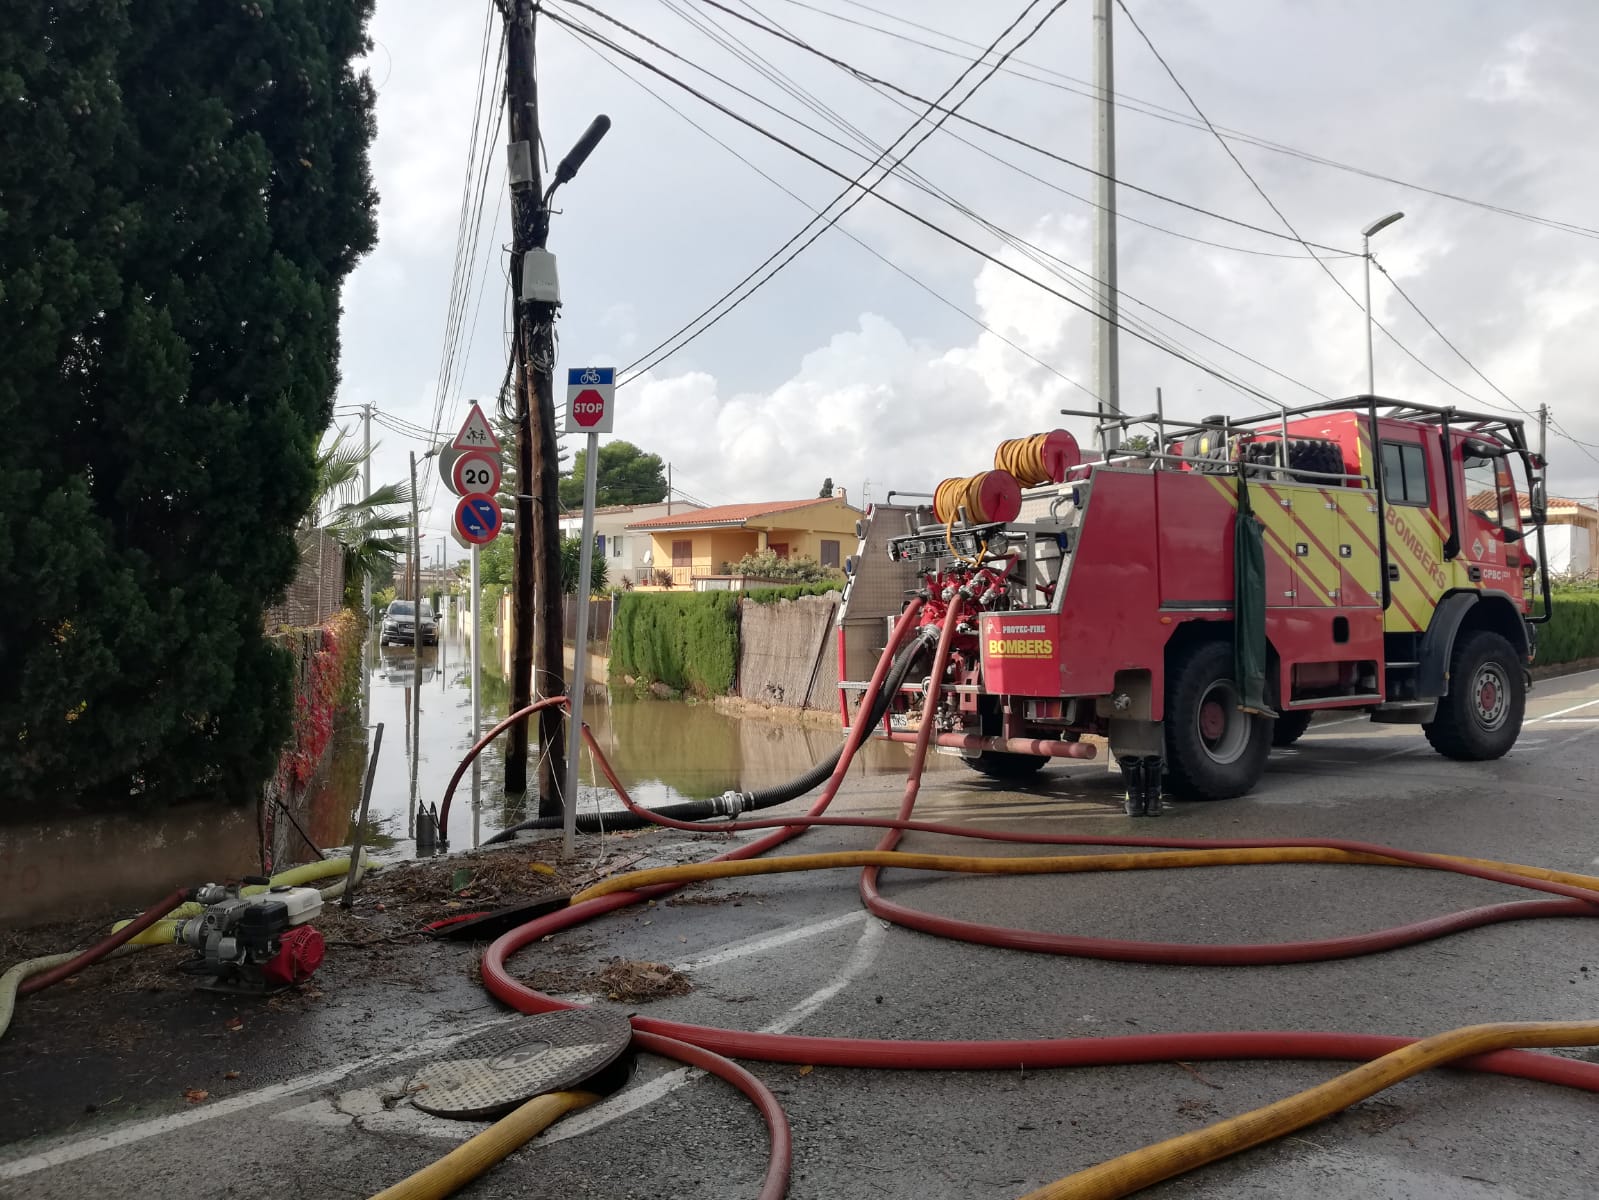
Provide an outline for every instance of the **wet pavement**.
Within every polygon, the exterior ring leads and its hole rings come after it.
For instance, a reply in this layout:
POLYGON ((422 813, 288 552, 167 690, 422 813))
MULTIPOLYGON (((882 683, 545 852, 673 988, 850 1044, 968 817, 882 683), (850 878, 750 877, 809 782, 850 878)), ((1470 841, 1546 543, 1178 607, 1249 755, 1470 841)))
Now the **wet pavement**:
MULTIPOLYGON (((1364 959, 1270 968, 1156 967, 1006 952, 922 935, 863 916, 852 870, 702 884, 676 900, 619 913, 527 949, 511 965, 525 974, 622 957, 674 963, 695 983, 692 993, 647 1005, 648 1014, 737 1028, 906 1039, 1087 1036, 1191 1030, 1306 1029, 1419 1035, 1481 1020, 1599 1018, 1599 923, 1575 918, 1504 924, 1364 959)), ((226 1010, 210 998, 170 1001, 163 1035, 108 1060, 96 1077, 78 1069, 83 1033, 28 1020, 0 1045, 0 1093, 23 1095, 52 1072, 50 1110, 0 1106, 0 1196, 39 1197, 369 1195, 448 1150, 480 1126, 427 1117, 402 1100, 408 1077, 475 1029, 510 1018, 475 984, 471 947, 399 945, 343 954, 319 976, 322 999, 274 1011, 241 1010, 244 1029, 230 1033, 226 1010), (185 1104, 182 1090, 212 1080, 206 1102, 185 1104)), ((1276 752, 1258 791, 1234 802, 1174 806, 1158 823, 1120 816, 1117 778, 1100 763, 1054 765, 1025 790, 999 786, 955 768, 929 779, 917 816, 1024 830, 1207 837, 1339 836, 1593 873, 1599 860, 1593 832, 1599 781, 1599 671, 1540 683, 1521 743, 1498 763, 1460 764, 1433 755, 1417 730, 1339 718, 1320 723, 1292 750, 1276 752)), ((1060 1071, 880 1072, 749 1064, 780 1095, 795 1132, 794 1198, 1011 1197, 1101 1159, 1325 1080, 1337 1068, 1323 1063, 1191 1063, 1060 1071)), ((1154 1197, 1263 1197, 1314 1200, 1577 1200, 1595 1195, 1594 1097, 1537 1084, 1442 1071, 1407 1083, 1287 1139, 1142 1193, 1154 1197)), ((1503 887, 1436 873, 1376 867, 1289 866, 980 880, 893 870, 883 877, 887 896, 929 911, 1048 930, 1211 943, 1296 939, 1354 932, 1505 898, 1503 887)), ((750 1197, 757 1191, 766 1142, 758 1117, 726 1086, 645 1057, 630 1088, 594 1110, 572 1116, 461 1195, 467 1197, 750 1197)), ((888 816, 902 786, 894 773, 854 776, 833 811, 888 816)), ((647 834, 607 842, 667 860, 715 854, 726 838, 647 834)), ((871 845, 876 833, 819 827, 783 854, 871 845)), ((915 834, 905 849, 971 852, 971 843, 915 834)), ((702 786, 644 762, 629 769, 671 788, 702 786)))

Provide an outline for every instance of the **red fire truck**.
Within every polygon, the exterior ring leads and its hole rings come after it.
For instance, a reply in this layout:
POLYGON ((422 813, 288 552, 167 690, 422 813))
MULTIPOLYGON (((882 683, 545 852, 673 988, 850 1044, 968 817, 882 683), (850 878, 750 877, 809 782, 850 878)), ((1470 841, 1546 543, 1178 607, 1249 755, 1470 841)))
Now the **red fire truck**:
POLYGON ((1162 789, 1182 799, 1215 800, 1247 793, 1261 777, 1271 747, 1292 744, 1318 710, 1348 709, 1382 722, 1418 724, 1438 752, 1461 760, 1491 759, 1506 754, 1520 733, 1538 624, 1549 619, 1547 568, 1543 566, 1544 458, 1518 419, 1365 396, 1255 417, 1213 419, 1177 429, 1155 414, 1116 423, 1154 425, 1150 447, 1081 460, 1069 435, 1056 431, 1048 480, 1021 479, 1014 505, 985 478, 952 510, 942 487, 934 505, 888 501, 866 515, 839 623, 840 695, 848 724, 892 620, 919 593, 926 630, 879 734, 904 739, 932 720, 938 746, 961 753, 974 769, 1000 778, 1028 776, 1054 757, 1089 757, 1083 735, 1103 735, 1123 772, 1130 814, 1156 813, 1162 789), (924 711, 933 636, 953 604, 963 608, 933 712, 924 711))

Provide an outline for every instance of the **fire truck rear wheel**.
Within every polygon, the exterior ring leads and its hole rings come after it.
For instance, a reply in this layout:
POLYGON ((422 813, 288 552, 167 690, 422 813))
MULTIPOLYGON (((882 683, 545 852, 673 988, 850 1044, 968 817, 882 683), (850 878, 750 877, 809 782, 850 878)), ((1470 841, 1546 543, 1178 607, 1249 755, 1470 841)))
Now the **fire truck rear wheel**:
POLYGON ((1168 679, 1165 721, 1167 791, 1180 799, 1208 801, 1232 798, 1250 791, 1263 774, 1272 739, 1271 718, 1240 712, 1241 695, 1233 676, 1233 653, 1229 641, 1207 641, 1191 647, 1176 661, 1168 679))
POLYGON ((1049 761, 1048 756, 1003 752, 985 751, 972 758, 962 759, 970 768, 988 777, 998 779, 1025 779, 1037 774, 1049 761))
POLYGON ((1458 636, 1451 657, 1449 694, 1439 700, 1435 721, 1422 726, 1428 741, 1439 753, 1456 760, 1479 761, 1500 758, 1515 744, 1522 725, 1527 694, 1522 663, 1510 642, 1500 634, 1477 629, 1458 636))
POLYGON ((1271 745, 1278 748, 1291 746, 1306 732, 1311 722, 1313 712, 1306 710, 1282 712, 1273 722, 1271 745))

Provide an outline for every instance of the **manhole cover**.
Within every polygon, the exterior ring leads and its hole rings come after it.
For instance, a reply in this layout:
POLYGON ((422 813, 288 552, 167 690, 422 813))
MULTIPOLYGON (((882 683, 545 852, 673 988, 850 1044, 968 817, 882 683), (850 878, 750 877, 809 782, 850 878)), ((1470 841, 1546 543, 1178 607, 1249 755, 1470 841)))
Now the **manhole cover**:
POLYGON ((451 1051, 458 1057, 425 1066, 411 1080, 411 1101, 417 1109, 436 1115, 461 1118, 496 1117, 537 1095, 573 1087, 606 1068, 621 1055, 631 1041, 632 1029, 626 1015, 612 1010, 576 1009, 531 1016, 507 1028, 491 1031, 465 1041, 451 1051))

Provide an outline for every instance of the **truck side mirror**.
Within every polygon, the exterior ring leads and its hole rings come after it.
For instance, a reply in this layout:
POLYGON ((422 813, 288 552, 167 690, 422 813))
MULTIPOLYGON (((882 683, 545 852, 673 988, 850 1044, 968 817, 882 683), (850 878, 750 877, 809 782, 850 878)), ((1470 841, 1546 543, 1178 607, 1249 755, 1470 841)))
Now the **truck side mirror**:
POLYGON ((1529 508, 1533 522, 1538 525, 1546 524, 1547 508, 1547 500, 1544 480, 1540 477, 1533 480, 1529 498, 1529 508))

